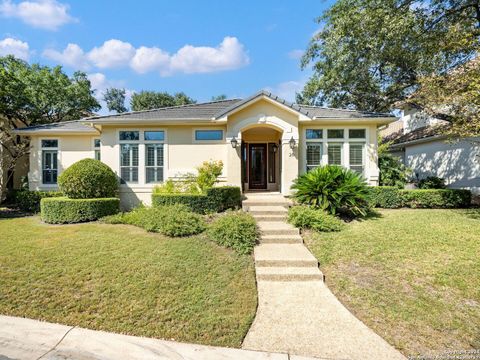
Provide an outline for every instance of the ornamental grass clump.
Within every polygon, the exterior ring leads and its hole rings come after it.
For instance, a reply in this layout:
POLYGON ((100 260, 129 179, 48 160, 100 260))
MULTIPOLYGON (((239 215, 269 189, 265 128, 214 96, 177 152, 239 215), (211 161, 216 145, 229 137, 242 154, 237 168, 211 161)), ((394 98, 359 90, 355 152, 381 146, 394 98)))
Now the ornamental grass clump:
POLYGON ((293 183, 292 188, 294 191, 294 198, 298 203, 312 206, 323 210, 333 215, 339 214, 350 217, 366 216, 369 210, 369 189, 365 180, 361 175, 351 170, 335 165, 326 165, 312 170, 299 176, 293 183))
POLYGON ((303 229, 311 229, 320 232, 328 232, 341 231, 344 227, 343 221, 336 217, 320 209, 316 209, 305 205, 291 207, 288 212, 288 222, 294 226, 303 229))

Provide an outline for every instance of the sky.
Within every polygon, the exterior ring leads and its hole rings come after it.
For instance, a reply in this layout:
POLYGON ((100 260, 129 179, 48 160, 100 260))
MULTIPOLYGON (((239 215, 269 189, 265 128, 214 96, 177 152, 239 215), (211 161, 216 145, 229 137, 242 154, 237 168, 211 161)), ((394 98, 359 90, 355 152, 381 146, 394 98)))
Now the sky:
POLYGON ((182 91, 199 102, 210 101, 213 96, 224 94, 229 98, 240 98, 248 96, 262 89, 266 89, 287 100, 294 101, 296 91, 301 90, 312 71, 300 69, 300 57, 319 26, 314 20, 335 1, 331 0, 263 1, 246 0, 233 2, 222 0, 198 1, 191 0, 173 1, 66 0, 0 0, 0 55, 13 54, 29 62, 52 66, 60 64, 69 75, 78 70, 86 71, 99 100, 107 87, 125 88, 128 96, 141 90, 166 91, 172 93, 182 91))

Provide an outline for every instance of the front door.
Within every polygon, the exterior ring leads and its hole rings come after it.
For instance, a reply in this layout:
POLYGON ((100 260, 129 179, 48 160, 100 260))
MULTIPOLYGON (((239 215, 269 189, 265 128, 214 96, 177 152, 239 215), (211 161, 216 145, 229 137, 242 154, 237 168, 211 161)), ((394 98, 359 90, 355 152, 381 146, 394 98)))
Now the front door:
POLYGON ((249 157, 248 161, 249 167, 249 189, 267 189, 267 157, 266 159, 267 151, 267 144, 257 144, 249 143, 249 157))

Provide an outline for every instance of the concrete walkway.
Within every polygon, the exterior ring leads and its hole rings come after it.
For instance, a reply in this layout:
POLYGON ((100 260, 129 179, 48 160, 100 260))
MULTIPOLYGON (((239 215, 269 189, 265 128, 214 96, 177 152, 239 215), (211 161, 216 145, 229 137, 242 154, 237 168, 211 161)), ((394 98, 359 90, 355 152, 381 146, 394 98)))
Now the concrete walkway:
POLYGON ((368 359, 401 360, 406 358, 355 317, 340 303, 323 282, 323 276, 318 267, 318 261, 304 245, 298 230, 285 222, 289 202, 279 194, 265 193, 251 193, 243 203, 244 209, 252 213, 257 220, 262 234, 260 243, 255 249, 255 262, 259 302, 256 317, 243 343, 243 349, 284 352, 306 356, 312 356, 324 359, 335 359, 364 360, 368 359))
POLYGON ((27 319, 0 315, 0 360, 133 360, 163 360, 167 359, 188 360, 235 360, 239 359, 252 360, 306 360, 308 358, 293 356, 286 354, 262 352, 182 343, 96 331, 27 319))

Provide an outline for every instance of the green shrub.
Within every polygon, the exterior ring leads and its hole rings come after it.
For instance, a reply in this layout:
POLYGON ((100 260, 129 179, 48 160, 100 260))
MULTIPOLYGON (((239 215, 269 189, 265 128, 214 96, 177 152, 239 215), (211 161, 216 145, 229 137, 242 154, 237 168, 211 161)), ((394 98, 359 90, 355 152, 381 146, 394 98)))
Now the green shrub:
POLYGON ((453 189, 427 189, 425 190, 421 189, 419 190, 400 190, 400 192, 404 206, 412 208, 462 208, 469 207, 471 203, 471 192, 467 190, 453 189))
POLYGON ((101 220, 107 223, 114 224, 127 224, 140 227, 150 232, 156 232, 173 237, 187 236, 197 234, 203 232, 206 227, 205 221, 201 215, 190 212, 186 206, 178 204, 174 205, 157 207, 139 207, 129 212, 107 217, 101 220))
POLYGON ((344 223, 336 217, 327 213, 321 209, 317 209, 307 206, 294 206, 289 209, 288 214, 288 222, 296 227, 304 229, 312 229, 321 232, 328 232, 339 231, 343 229, 344 223))
POLYGON ((255 220, 250 214, 245 213, 242 211, 229 211, 218 217, 210 226, 208 230, 209 237, 218 244, 232 249, 239 254, 247 254, 252 252, 258 237, 258 232, 255 220))
POLYGON ((399 188, 394 186, 374 186, 376 187, 371 187, 369 200, 372 207, 385 208, 398 208, 403 206, 403 201, 400 192, 399 188))
POLYGON ((162 184, 156 185, 153 190, 153 194, 201 194, 202 192, 199 187, 196 181, 196 177, 190 174, 182 180, 176 181, 169 179, 162 184))
POLYGON ((204 161, 200 167, 197 167, 198 174, 196 178, 197 183, 199 187, 203 192, 213 187, 218 181, 219 176, 222 174, 223 166, 223 161, 204 161))
POLYGON ((211 200, 209 200, 215 207, 215 211, 218 212, 224 211, 228 209, 236 209, 241 207, 242 197, 241 191, 239 187, 233 186, 222 186, 220 187, 213 187, 207 190, 207 197, 211 200))
POLYGON ((114 172, 106 165, 100 161, 93 159, 84 159, 75 163, 66 169, 58 178, 58 184, 61 191, 68 197, 72 199, 107 198, 115 197, 118 189, 118 179, 114 172))
POLYGON ((416 208, 464 208, 470 206, 472 197, 471 192, 467 190, 455 189, 425 189, 401 190, 394 187, 372 187, 370 198, 371 206, 383 208, 399 208, 403 207, 416 208))
POLYGON ((434 176, 429 176, 427 177, 419 180, 417 185, 419 189, 444 189, 446 188, 445 181, 444 179, 434 176))
POLYGON ((120 202, 118 198, 77 199, 73 199, 62 197, 58 197, 54 198, 43 198, 41 201, 41 216, 42 220, 48 223, 55 224, 76 223, 96 220, 102 217, 118 213, 120 202))
POLYGON ((412 173, 411 169, 407 168, 402 162, 399 158, 387 152, 382 152, 379 156, 378 162, 379 166, 379 182, 381 186, 394 186, 400 188, 404 188, 405 184, 412 173))
POLYGON ((13 191, 12 198, 12 202, 21 210, 27 212, 38 213, 40 210, 40 202, 42 198, 57 197, 62 196, 62 193, 58 191, 35 191, 23 190, 13 191))
POLYGON ((325 210, 333 215, 340 213, 352 216, 363 216, 367 214, 369 207, 368 198, 369 194, 369 190, 365 180, 357 173, 339 166, 327 165, 312 170, 299 176, 292 185, 292 189, 296 190, 294 197, 299 203, 313 206, 325 210))
POLYGON ((152 193, 152 206, 161 206, 178 204, 182 204, 188 207, 191 211, 203 214, 219 212, 229 209, 235 209, 241 205, 241 193, 240 188, 231 186, 227 186, 223 187, 215 187, 207 190, 206 194, 198 194, 176 193, 172 194, 166 193, 152 193))

